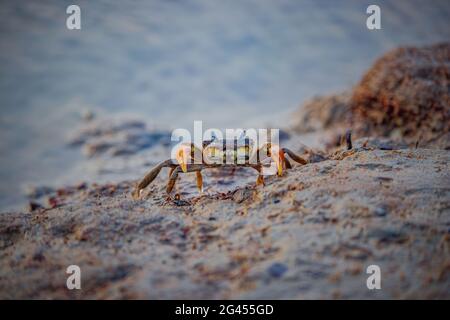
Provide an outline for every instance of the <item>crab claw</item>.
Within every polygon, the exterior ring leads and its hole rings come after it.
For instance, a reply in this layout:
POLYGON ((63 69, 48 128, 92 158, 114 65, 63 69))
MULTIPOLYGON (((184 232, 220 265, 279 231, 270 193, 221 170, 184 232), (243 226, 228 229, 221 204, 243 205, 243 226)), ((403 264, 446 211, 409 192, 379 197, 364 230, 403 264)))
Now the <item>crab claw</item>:
POLYGON ((284 156, 284 152, 282 151, 278 145, 272 145, 270 155, 277 167, 277 174, 278 176, 282 176, 283 172, 284 156))
POLYGON ((182 170, 185 174, 187 171, 187 166, 188 160, 191 154, 191 146, 189 145, 181 145, 177 151, 176 152, 176 159, 182 170))

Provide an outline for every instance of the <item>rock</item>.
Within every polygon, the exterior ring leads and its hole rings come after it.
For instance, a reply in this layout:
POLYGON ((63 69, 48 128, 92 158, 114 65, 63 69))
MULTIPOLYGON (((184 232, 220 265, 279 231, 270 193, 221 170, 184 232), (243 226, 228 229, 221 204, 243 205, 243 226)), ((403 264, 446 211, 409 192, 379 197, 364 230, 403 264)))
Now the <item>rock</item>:
POLYGON ((388 213, 388 209, 384 206, 380 206, 376 208, 374 212, 375 216, 381 217, 385 217, 388 213))
POLYGON ((393 142, 379 147, 386 150, 400 148, 392 144, 405 144, 410 147, 435 148, 450 150, 450 93, 448 89, 450 85, 450 43, 443 43, 421 48, 411 47, 398 48, 386 54, 376 61, 353 90, 329 96, 317 97, 307 102, 292 116, 295 120, 290 130, 299 134, 314 133, 320 136, 324 146, 328 148, 341 146, 341 138, 347 129, 351 128, 355 138, 370 137, 382 137, 389 138, 393 142))
POLYGON ((273 263, 268 269, 268 271, 269 275, 275 278, 280 278, 288 269, 289 268, 285 265, 281 263, 273 263))
POLYGON ((436 140, 446 136, 446 141, 439 141, 438 147, 444 149, 450 147, 450 140, 448 136, 450 129, 450 63, 450 43, 444 43, 421 48, 409 47, 396 49, 382 56, 367 72, 354 90, 350 102, 354 124, 362 134, 369 135, 375 134, 397 138, 403 138, 409 143, 414 144, 418 141, 422 147, 435 145, 436 140))
POLYGON ((298 133, 305 133, 313 131, 325 130, 337 124, 342 124, 349 123, 350 115, 350 92, 344 92, 340 94, 321 97, 316 97, 306 102, 292 117, 297 120, 292 125, 293 130, 298 133))

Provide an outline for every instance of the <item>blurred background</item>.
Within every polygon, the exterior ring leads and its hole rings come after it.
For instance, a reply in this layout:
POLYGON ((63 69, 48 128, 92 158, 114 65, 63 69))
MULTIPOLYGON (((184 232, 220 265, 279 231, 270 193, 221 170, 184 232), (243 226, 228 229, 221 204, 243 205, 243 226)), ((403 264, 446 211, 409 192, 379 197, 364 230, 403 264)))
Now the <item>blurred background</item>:
MULTIPOLYGON (((286 126, 290 115, 303 101, 316 95, 333 93, 353 86, 374 60, 387 50, 402 45, 422 45, 450 40, 450 1, 395 0, 388 1, 334 0, 303 0, 177 1, 173 0, 125 1, 0 1, 0 211, 15 209, 24 204, 23 189, 30 185, 58 185, 120 178, 115 176, 102 176, 98 170, 89 171, 85 165, 86 159, 79 151, 67 146, 67 137, 75 131, 86 112, 124 118, 133 118, 145 121, 150 128, 169 131, 179 127, 191 129, 195 120, 202 120, 205 127, 245 127, 286 126), (371 31, 366 28, 366 9, 370 3, 381 6, 382 30, 371 31), (81 7, 81 30, 67 30, 66 25, 66 7, 74 3, 81 7)), ((125 169, 120 177, 137 178, 125 169)))

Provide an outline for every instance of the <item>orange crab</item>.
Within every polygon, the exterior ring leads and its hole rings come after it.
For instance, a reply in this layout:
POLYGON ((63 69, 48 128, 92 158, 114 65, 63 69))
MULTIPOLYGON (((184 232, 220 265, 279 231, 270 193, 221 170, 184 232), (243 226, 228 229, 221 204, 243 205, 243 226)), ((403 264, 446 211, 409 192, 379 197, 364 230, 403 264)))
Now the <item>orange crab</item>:
POLYGON ((136 186, 132 194, 135 199, 140 198, 141 191, 149 185, 157 176, 162 168, 166 167, 170 168, 169 179, 166 190, 169 195, 173 189, 179 174, 179 173, 196 172, 197 186, 201 193, 203 190, 203 180, 201 172, 203 169, 210 168, 230 167, 234 168, 239 167, 250 167, 258 171, 258 176, 256 182, 257 185, 264 185, 264 175, 269 168, 280 177, 283 173, 283 170, 291 168, 291 164, 285 155, 287 154, 292 160, 303 165, 308 162, 287 148, 282 148, 278 145, 270 142, 265 143, 258 149, 250 138, 240 137, 242 138, 230 140, 221 140, 214 138, 203 142, 202 146, 202 150, 192 143, 183 143, 178 145, 174 153, 175 159, 170 159, 163 161, 150 170, 136 186))

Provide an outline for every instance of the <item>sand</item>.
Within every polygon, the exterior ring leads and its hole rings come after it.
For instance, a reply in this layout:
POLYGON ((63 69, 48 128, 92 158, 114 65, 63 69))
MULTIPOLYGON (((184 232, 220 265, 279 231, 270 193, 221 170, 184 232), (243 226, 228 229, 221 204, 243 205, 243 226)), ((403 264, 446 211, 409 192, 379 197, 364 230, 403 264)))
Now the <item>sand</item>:
MULTIPOLYGON (((448 114, 449 100, 427 95, 427 105, 440 106, 422 126, 404 131, 399 130, 399 118, 420 123, 421 113, 406 114, 401 112, 378 123, 369 116, 364 116, 366 110, 380 110, 391 107, 375 99, 355 106, 355 91, 314 99, 293 116, 296 121, 292 127, 286 128, 282 144, 305 157, 309 161, 304 165, 297 164, 280 176, 267 177, 265 186, 255 186, 256 174, 250 169, 232 172, 224 170, 204 170, 204 194, 196 191, 195 174, 182 174, 170 198, 165 191, 168 175, 165 168, 137 201, 130 195, 137 181, 158 157, 169 157, 169 149, 164 141, 164 131, 152 131, 141 122, 121 122, 110 125, 101 119, 91 120, 69 143, 80 148, 102 170, 121 170, 129 177, 117 183, 84 183, 56 188, 42 186, 29 193, 29 209, 0 213, 0 298, 91 299, 217 299, 407 299, 450 299, 450 154, 447 124, 437 126, 448 114), (81 290, 68 290, 66 268, 77 264, 81 270, 81 290), (381 269, 381 289, 369 290, 367 268, 374 265, 381 269), (348 148, 341 140, 348 129, 353 129, 352 147, 348 148), (354 112, 360 115, 357 125, 366 124, 367 130, 358 130, 354 112), (427 123, 431 125, 431 139, 425 138, 427 123)), ((364 79, 356 89, 374 97, 379 90, 393 95, 391 101, 413 101, 416 96, 415 85, 424 81, 419 73, 418 79, 409 79, 400 92, 384 87, 385 82, 367 86, 364 79)), ((440 73, 433 89, 448 96, 447 78, 440 73)), ((382 79, 395 79, 402 70, 383 67, 381 58, 382 79)), ((405 111, 413 105, 400 105, 405 111)), ((448 70, 445 60, 442 70, 448 70)))
MULTIPOLYGON (((450 298, 450 220, 450 155, 448 151, 420 149, 386 150, 360 148, 337 152, 331 159, 292 168, 282 177, 272 177, 266 180, 266 186, 255 187, 253 182, 227 193, 210 192, 204 195, 186 196, 183 201, 165 200, 164 173, 150 187, 144 199, 136 201, 131 198, 132 182, 108 185, 61 189, 54 199, 55 208, 37 209, 29 213, 7 213, 0 215, 1 254, 0 269, 1 298, 77 298, 81 299, 146 298, 154 299, 175 298, 257 298, 292 299, 319 298, 450 298), (81 267, 82 289, 70 291, 66 287, 66 267, 73 263, 81 267), (380 266, 382 275, 381 290, 368 290, 366 268, 374 264, 380 266)), ((193 176, 182 176, 177 188, 182 189, 194 184, 193 176)), ((217 178, 208 176, 207 182, 213 186, 217 178)), ((224 179, 240 179, 237 174, 224 179)))

